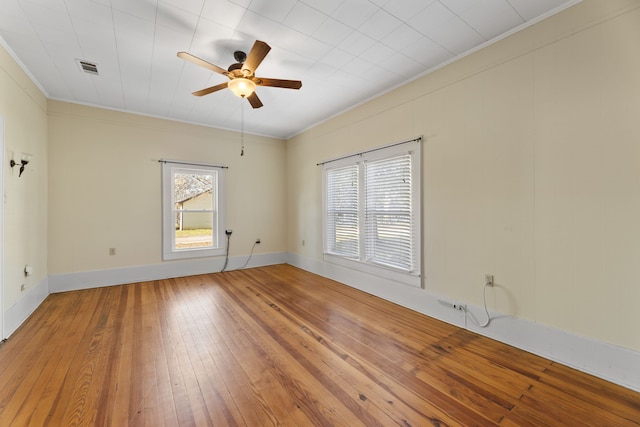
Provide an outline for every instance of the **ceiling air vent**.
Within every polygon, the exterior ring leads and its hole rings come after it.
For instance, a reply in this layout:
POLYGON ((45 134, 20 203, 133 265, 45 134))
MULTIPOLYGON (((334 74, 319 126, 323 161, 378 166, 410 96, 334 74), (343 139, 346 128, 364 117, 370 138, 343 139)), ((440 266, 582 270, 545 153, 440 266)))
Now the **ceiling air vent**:
POLYGON ((97 66, 97 64, 89 62, 84 60, 76 59, 76 61, 80 67, 83 71, 90 74, 97 75, 99 74, 97 66))

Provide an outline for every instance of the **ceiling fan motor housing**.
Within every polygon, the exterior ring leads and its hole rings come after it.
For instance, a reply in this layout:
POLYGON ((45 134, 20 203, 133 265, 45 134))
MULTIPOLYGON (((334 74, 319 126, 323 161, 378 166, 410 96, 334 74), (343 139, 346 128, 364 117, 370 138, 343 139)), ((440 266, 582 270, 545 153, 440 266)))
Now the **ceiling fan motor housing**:
POLYGON ((247 56, 245 52, 241 51, 235 51, 234 53, 234 57, 237 62, 240 63, 244 63, 246 60, 247 56))
POLYGON ((247 56, 245 52, 241 51, 235 51, 234 53, 234 57, 237 62, 233 64, 232 64, 228 67, 228 71, 231 72, 235 70, 240 70, 246 60, 247 56))

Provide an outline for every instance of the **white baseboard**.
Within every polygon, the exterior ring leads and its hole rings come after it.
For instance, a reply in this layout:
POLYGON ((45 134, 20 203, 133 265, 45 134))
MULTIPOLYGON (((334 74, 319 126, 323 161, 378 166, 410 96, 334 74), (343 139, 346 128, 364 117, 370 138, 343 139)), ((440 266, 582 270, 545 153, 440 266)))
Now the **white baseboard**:
MULTIPOLYGON (((391 287, 388 280, 322 261, 288 253, 287 263, 300 268, 358 289, 427 315, 543 357, 622 386, 640 392, 640 352, 616 346, 519 318, 499 313, 491 313, 492 320, 488 328, 480 328, 467 321, 465 314, 438 303, 438 299, 445 299, 451 302, 458 302, 442 295, 435 295, 424 290, 400 284, 391 287)), ((467 303, 467 308, 484 321, 483 308, 471 306, 467 303)))
MULTIPOLYGON (((110 269, 59 274, 49 276, 49 291, 54 293, 139 282, 212 273, 221 271, 224 265, 224 259, 216 258, 168 261, 158 264, 110 269)), ((252 256, 246 268, 286 263, 287 253, 279 252, 280 253, 257 254, 252 256)), ((247 260, 247 255, 238 257, 230 257, 226 271, 242 268, 247 260)))
POLYGON ((45 278, 35 286, 29 289, 10 307, 4 312, 4 324, 3 339, 7 338, 15 332, 18 328, 35 310, 46 298, 49 294, 49 287, 48 278, 45 278))

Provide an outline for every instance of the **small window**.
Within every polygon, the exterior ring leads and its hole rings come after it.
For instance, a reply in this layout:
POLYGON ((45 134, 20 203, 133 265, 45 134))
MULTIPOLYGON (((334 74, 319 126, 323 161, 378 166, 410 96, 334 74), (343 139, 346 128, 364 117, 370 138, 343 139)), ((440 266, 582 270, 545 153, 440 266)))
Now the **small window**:
POLYGON ((421 166, 420 143, 419 139, 324 163, 324 257, 327 261, 420 287, 421 262, 420 201, 421 166))
POLYGON ((224 171, 223 167, 163 161, 163 260, 224 255, 226 241, 221 236, 224 227, 224 210, 222 205, 224 184, 224 171))

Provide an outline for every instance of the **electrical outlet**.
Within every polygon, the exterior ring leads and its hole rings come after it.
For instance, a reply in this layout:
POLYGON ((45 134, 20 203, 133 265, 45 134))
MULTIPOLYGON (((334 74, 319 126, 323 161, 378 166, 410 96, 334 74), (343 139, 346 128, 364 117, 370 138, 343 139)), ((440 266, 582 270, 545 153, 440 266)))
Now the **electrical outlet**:
POLYGON ((454 303, 447 301, 438 299, 437 301, 441 304, 452 309, 460 311, 465 311, 466 307, 464 304, 454 303))
POLYGON ((109 248, 109 255, 112 256, 116 255, 116 248, 109 248))
POLYGON ((485 274, 485 286, 489 286, 490 287, 494 286, 494 276, 490 274, 485 274))
POLYGON ((231 236, 233 231, 230 229, 229 229, 225 231, 225 233, 227 236, 231 236))
POLYGON ((25 290, 25 284, 21 284, 21 289, 20 287, 21 291, 23 291, 25 290))
POLYGON ((260 244, 261 243, 261 239, 259 238, 257 238, 255 242, 256 244, 260 244))

